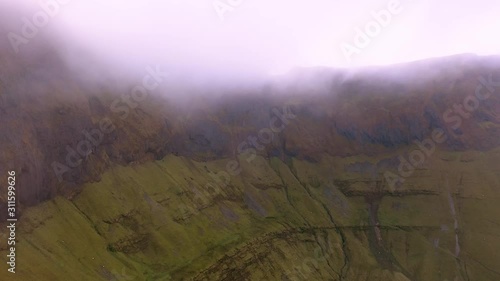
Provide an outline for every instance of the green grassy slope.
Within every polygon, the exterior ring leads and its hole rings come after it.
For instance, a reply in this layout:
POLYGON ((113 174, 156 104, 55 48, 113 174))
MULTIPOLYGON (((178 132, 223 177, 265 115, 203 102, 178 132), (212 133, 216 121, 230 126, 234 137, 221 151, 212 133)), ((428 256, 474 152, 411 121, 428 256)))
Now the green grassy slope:
MULTIPOLYGON (((259 157, 250 162, 240 158, 241 174, 231 177, 228 186, 208 190, 203 186, 215 180, 211 175, 224 171, 228 159, 206 162, 196 162, 183 157, 168 156, 158 161, 128 166, 116 166, 104 173, 100 181, 87 184, 81 193, 70 200, 59 197, 26 210, 19 223, 17 252, 18 262, 13 280, 440 280, 497 280, 500 276, 495 266, 500 264, 498 205, 500 175, 495 172, 494 164, 500 157, 500 149, 488 152, 446 153, 436 152, 423 168, 407 179, 401 190, 414 188, 434 193, 393 196, 387 193, 379 198, 377 214, 382 241, 377 240, 376 229, 371 220, 369 195, 376 189, 368 182, 377 180, 363 175, 343 171, 344 167, 352 163, 380 160, 364 157, 334 158, 324 157, 318 164, 291 159, 284 162, 276 158, 266 159, 259 157), (340 190, 334 183, 342 185, 340 190)), ((3 246, 1 256, 7 253, 3 246)))

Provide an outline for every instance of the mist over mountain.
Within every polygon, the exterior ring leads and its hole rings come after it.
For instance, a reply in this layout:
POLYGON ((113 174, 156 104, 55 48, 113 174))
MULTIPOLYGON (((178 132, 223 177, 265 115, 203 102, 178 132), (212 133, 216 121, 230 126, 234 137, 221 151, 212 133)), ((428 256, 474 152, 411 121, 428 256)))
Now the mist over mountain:
POLYGON ((401 280, 498 280, 500 259, 499 220, 500 96, 500 58, 498 46, 488 33, 495 9, 484 8, 488 1, 449 6, 439 3, 404 1, 365 4, 368 12, 363 13, 357 0, 337 12, 325 9, 339 6, 339 1, 296 2, 180 1, 44 1, 2 2, 0 53, 0 173, 7 184, 0 184, 0 255, 5 258, 0 275, 5 280, 401 280), (395 24, 381 25, 389 35, 372 38, 355 63, 346 63, 340 47, 363 39, 357 28, 383 17, 395 24), (332 47, 340 54, 328 56, 327 28, 355 22, 350 34, 332 47), (410 49, 411 42, 385 41, 397 35, 406 36, 405 30, 420 40, 433 38, 438 46, 431 50, 426 43, 410 49), (448 29, 450 16, 435 12, 445 7, 457 15, 456 30, 448 29), (474 40, 457 33, 457 29, 483 27, 474 40), (469 40, 469 49, 454 45, 469 40), (436 28, 428 34, 420 33, 428 26, 436 28), (442 30, 451 30, 447 39, 442 30), (369 58, 372 51, 381 56, 369 58), (465 25, 473 19, 482 21, 465 25))

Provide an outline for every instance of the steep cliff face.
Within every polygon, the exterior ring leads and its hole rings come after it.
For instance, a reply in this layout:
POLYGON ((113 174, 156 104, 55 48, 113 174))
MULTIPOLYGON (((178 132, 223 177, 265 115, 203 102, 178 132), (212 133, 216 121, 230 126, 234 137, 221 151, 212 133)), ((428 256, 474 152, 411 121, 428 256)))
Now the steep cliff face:
MULTIPOLYGON (((418 65, 413 77, 398 78, 390 68, 363 72, 348 78, 339 78, 336 72, 317 81, 304 81, 305 86, 300 87, 300 78, 293 87, 270 83, 264 87, 254 87, 248 96, 231 96, 230 92, 217 98, 210 105, 195 98, 188 110, 178 109, 177 104, 151 94, 144 101, 127 103, 128 93, 85 87, 80 80, 70 75, 62 61, 40 54, 28 62, 8 58, 1 80, 2 148, 2 159, 21 170, 24 185, 31 187, 20 195, 22 203, 32 205, 72 189, 84 183, 95 180, 112 163, 124 164, 151 159, 159 159, 171 153, 202 160, 232 156, 238 153, 238 145, 263 129, 270 129, 272 119, 276 128, 284 126, 263 149, 257 149, 258 153, 269 156, 292 156, 304 159, 316 160, 324 154, 339 156, 362 154, 378 155, 429 137, 436 128, 443 129, 448 139, 442 149, 491 149, 498 145, 498 107, 498 93, 487 91, 498 87, 500 74, 494 63, 499 57, 458 57, 450 61, 427 61, 427 68, 418 65), (77 151, 81 142, 96 139, 89 156, 77 151), (279 118, 292 113, 298 117, 292 122, 279 118), (483 100, 476 99, 476 92, 487 97, 483 100), (310 87, 307 83, 319 83, 321 87, 310 87), (427 74, 426 69, 432 69, 435 73, 427 74)), ((410 72, 412 65, 398 66, 400 72, 410 72)), ((86 153, 87 146, 81 145, 81 150, 86 153)), ((114 87, 106 84, 106 89, 114 87)))
MULTIPOLYGON (((71 73, 51 48, 47 47, 25 59, 3 54, 0 59, 4 65, 0 77, 0 153, 1 173, 15 169, 22 214, 18 233, 20 266, 14 280, 67 280, 69 275, 82 280, 498 280, 500 274, 495 267, 500 261, 497 233, 499 225, 497 201, 499 194, 499 128, 500 58, 494 57, 460 56, 351 73, 325 70, 305 70, 289 81, 273 82, 239 90, 245 96, 226 90, 216 98, 199 96, 182 107, 164 95, 153 94, 130 102, 130 92, 119 91, 112 85, 86 85, 71 73)), ((0 191, 0 209, 6 209, 6 190, 3 185, 0 191)), ((2 243, 2 257, 8 248, 2 243)))

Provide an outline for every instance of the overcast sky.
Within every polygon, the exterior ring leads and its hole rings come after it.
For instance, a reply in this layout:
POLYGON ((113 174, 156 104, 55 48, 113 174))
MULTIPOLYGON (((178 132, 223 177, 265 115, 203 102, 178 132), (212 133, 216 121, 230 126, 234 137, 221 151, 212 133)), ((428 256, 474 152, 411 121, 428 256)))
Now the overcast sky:
MULTIPOLYGON (((45 28, 39 28, 44 32, 55 29, 63 32, 65 38, 75 44, 97 53, 109 60, 134 67, 155 62, 159 62, 181 68, 205 71, 243 73, 249 72, 270 73, 281 73, 294 66, 322 66, 343 67, 388 64, 461 53, 500 54, 500 1, 494 0, 455 1, 405 0, 396 1, 386 0, 223 0, 59 0, 63 3, 45 28)), ((38 1, 22 0, 33 7, 24 15, 31 20, 34 14, 42 9, 38 1)), ((13 28, 12 32, 21 33, 22 22, 20 18, 18 28, 13 28)), ((24 48, 29 48, 29 43, 20 47, 20 56, 24 48)))

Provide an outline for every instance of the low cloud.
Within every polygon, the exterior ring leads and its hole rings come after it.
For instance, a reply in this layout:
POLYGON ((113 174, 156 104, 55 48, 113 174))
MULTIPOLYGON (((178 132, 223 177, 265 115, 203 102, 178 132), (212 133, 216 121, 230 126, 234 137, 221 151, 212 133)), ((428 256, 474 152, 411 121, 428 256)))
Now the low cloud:
POLYGON ((11 55, 26 57, 38 48, 40 41, 48 40, 57 45, 58 51, 72 68, 94 79, 101 77, 105 68, 118 77, 122 75, 137 74, 147 65, 160 65, 175 77, 188 83, 251 81, 273 74, 283 73, 295 67, 325 66, 330 67, 346 67, 389 64, 461 53, 500 54, 500 40, 496 35, 496 24, 500 3, 490 0, 468 2, 444 1, 439 2, 403 0, 351 1, 329 0, 302 1, 224 0, 146 0, 142 1, 122 0, 39 0, 8 0, 2 4, 7 9, 2 9, 3 22, 1 45, 10 47, 11 55), (346 59, 345 48, 346 44, 360 49, 350 59, 346 59), (361 35, 378 23, 381 27, 374 36, 361 35), (384 19, 384 10, 398 6, 397 11, 390 14, 391 19, 384 19), (362 38, 371 41, 360 48, 356 44, 362 38))

